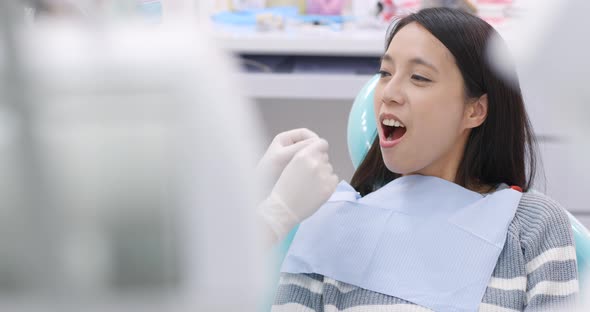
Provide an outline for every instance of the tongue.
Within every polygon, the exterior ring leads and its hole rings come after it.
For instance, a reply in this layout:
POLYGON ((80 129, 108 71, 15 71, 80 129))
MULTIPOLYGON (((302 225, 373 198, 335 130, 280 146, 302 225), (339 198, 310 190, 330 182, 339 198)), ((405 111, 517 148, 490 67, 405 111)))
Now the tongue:
POLYGON ((404 127, 396 127, 393 132, 391 136, 392 141, 393 140, 396 140, 400 138, 405 134, 406 130, 406 128, 404 127))

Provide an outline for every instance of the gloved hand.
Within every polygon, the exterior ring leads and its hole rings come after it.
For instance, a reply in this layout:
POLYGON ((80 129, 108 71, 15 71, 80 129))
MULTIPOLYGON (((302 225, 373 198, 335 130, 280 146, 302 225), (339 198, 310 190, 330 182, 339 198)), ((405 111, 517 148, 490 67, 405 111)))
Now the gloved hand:
POLYGON ((303 128, 283 132, 277 135, 273 140, 262 158, 257 165, 256 171, 262 185, 262 192, 263 196, 268 196, 286 166, 296 153, 313 141, 309 139, 318 138, 318 135, 310 130, 303 128))
POLYGON ((259 207, 259 213, 274 232, 276 241, 283 239, 293 226, 310 216, 323 204, 327 201, 336 188, 339 178, 333 173, 333 169, 329 162, 328 151, 328 144, 324 139, 314 138, 310 144, 295 154, 280 176, 270 195, 259 207))

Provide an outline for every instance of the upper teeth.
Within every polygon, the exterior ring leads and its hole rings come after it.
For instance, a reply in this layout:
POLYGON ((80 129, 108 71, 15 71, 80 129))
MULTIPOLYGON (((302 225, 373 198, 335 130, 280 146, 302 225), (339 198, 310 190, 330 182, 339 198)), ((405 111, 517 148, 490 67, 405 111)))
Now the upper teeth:
POLYGON ((402 127, 406 127, 398 121, 397 121, 393 119, 385 119, 381 122, 385 125, 387 126, 402 127))

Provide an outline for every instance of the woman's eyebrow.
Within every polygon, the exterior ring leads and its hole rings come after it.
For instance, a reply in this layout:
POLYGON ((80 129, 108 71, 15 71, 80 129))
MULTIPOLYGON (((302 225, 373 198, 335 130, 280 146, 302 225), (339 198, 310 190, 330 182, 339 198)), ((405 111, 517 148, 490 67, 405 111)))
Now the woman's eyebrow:
MULTIPOLYGON (((414 64, 423 65, 430 68, 434 71, 438 73, 439 72, 437 68, 432 64, 428 62, 422 58, 418 57, 413 57, 409 62, 414 64)), ((386 54, 381 57, 381 62, 384 63, 382 62, 394 63, 394 62, 393 58, 388 54, 386 54)))
POLYGON ((421 58, 417 57, 410 59, 410 62, 416 64, 423 65, 430 68, 434 71, 438 73, 438 69, 432 64, 421 58))

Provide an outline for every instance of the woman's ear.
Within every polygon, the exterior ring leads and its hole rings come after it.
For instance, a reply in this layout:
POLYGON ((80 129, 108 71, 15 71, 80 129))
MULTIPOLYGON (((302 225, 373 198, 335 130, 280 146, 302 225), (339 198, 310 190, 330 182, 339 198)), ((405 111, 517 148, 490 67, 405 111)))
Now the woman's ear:
POLYGON ((465 113, 465 127, 469 129, 471 128, 475 128, 481 125, 485 120, 487 116, 488 108, 488 98, 487 94, 483 94, 482 96, 467 105, 465 113))

